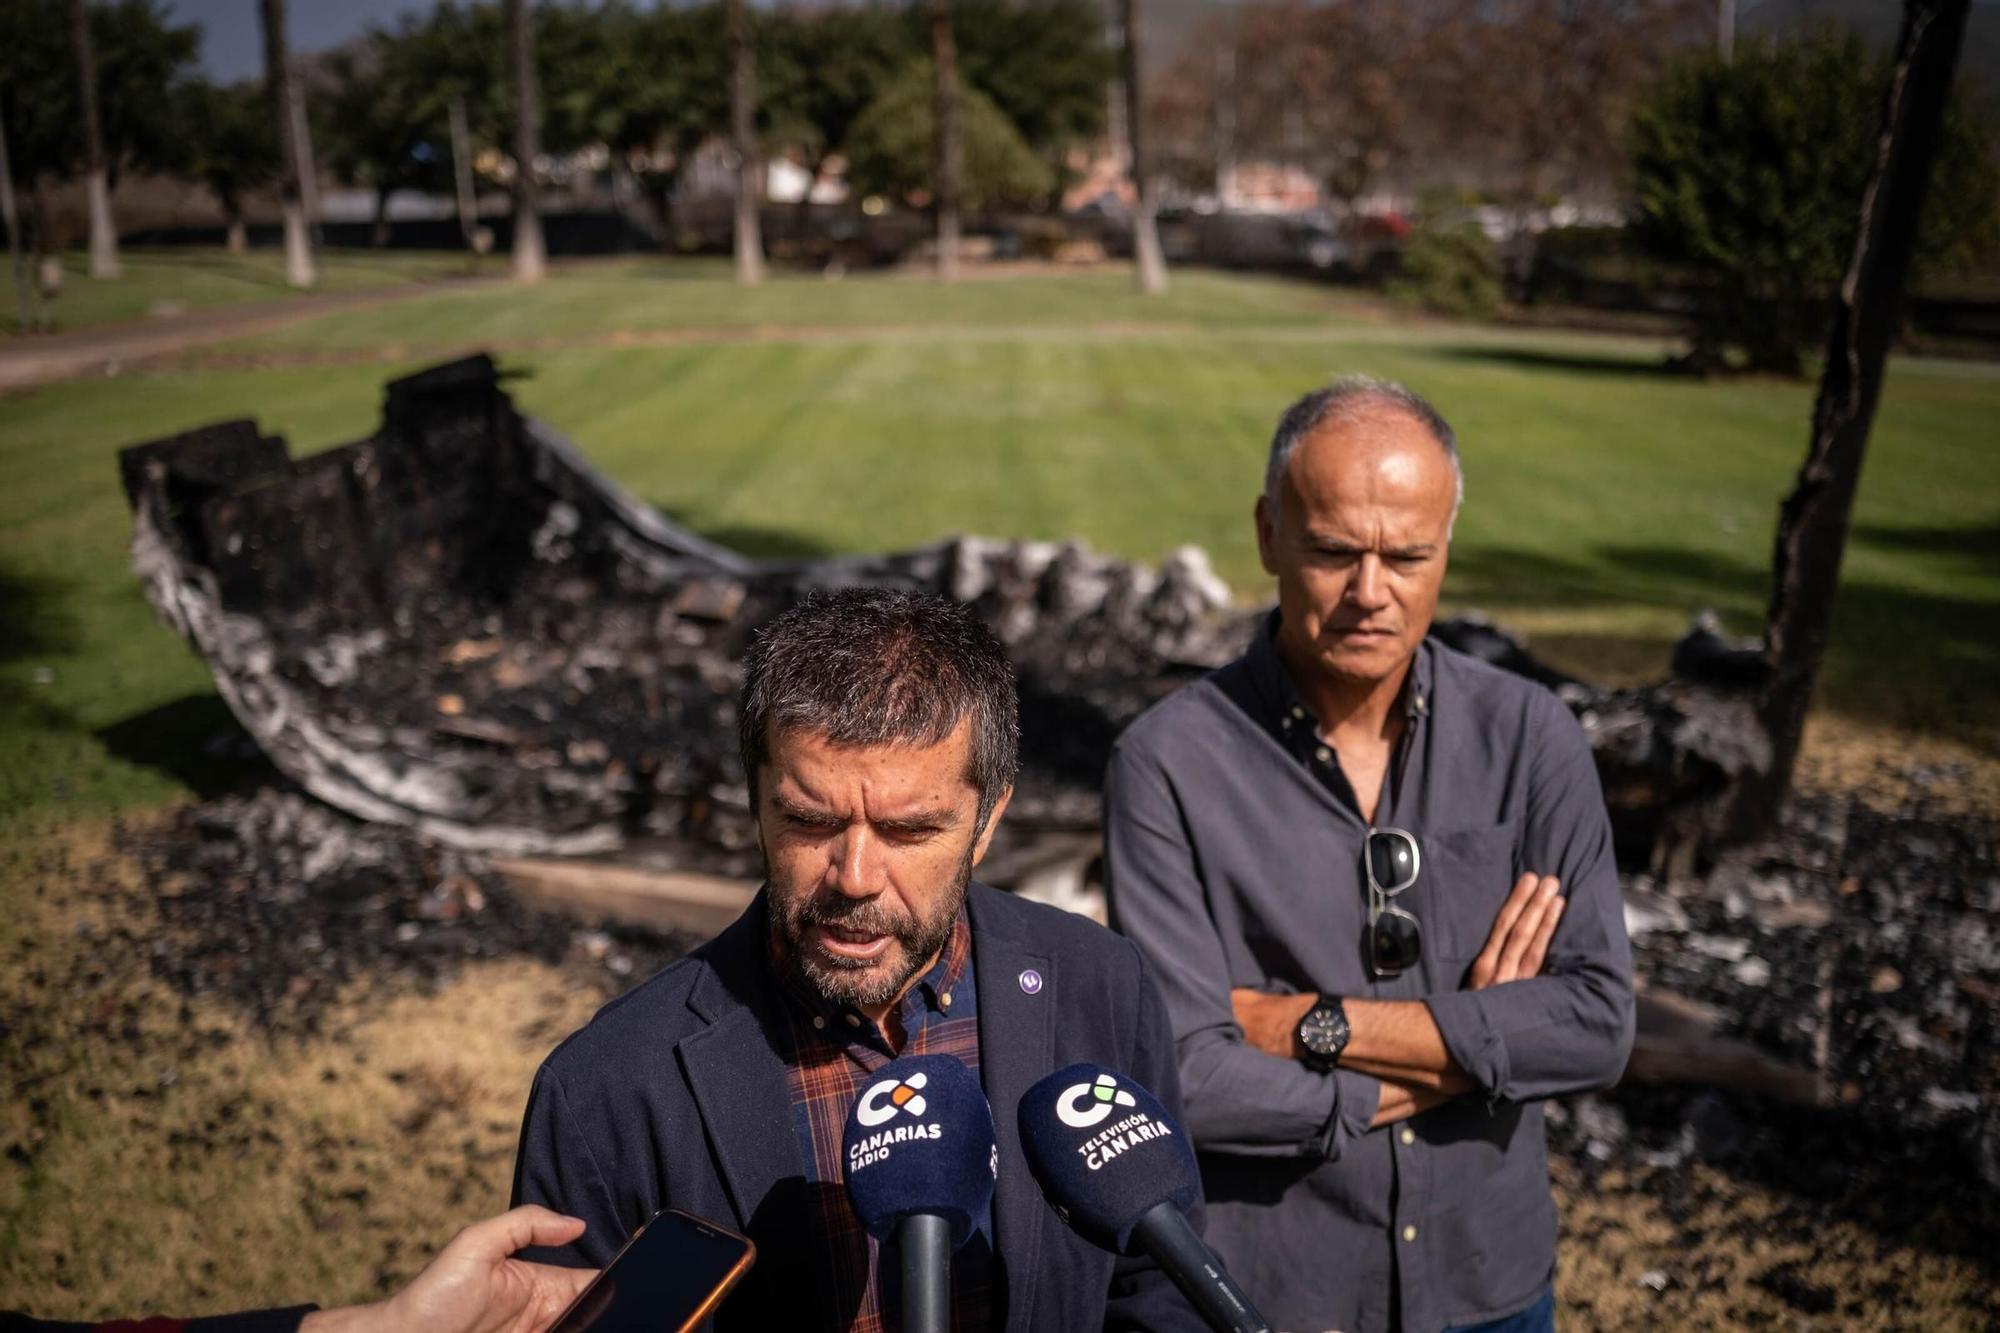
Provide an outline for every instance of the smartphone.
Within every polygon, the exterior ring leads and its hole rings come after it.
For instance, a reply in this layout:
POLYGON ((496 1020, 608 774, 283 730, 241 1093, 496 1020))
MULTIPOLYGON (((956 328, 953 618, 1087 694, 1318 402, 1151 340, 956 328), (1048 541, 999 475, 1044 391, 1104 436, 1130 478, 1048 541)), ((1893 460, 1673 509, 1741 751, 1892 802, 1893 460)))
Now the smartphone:
POLYGON ((755 1245, 746 1237, 681 1210, 663 1209, 642 1226, 550 1329, 554 1333, 689 1333, 712 1313, 755 1261, 755 1245))

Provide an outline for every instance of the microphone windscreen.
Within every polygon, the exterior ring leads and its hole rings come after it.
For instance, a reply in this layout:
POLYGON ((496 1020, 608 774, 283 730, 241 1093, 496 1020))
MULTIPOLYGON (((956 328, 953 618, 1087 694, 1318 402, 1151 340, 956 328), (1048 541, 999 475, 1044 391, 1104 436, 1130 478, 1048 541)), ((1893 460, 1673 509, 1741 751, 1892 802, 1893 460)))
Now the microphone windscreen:
POLYGON ((1198 1166, 1185 1131, 1150 1092, 1124 1075, 1095 1064, 1079 1062, 1044 1078, 1024 1093, 1019 1106, 1019 1130, 1030 1168, 1048 1199, 1076 1232, 1099 1246, 1124 1255, 1132 1252, 1133 1232, 1141 1217, 1163 1201, 1189 1212, 1200 1197, 1198 1166))
POLYGON ((915 1213, 937 1214, 949 1221, 954 1250, 964 1244, 994 1191, 998 1149, 991 1110, 976 1076, 957 1058, 943 1054, 896 1059, 871 1076, 849 1113, 843 1143, 846 1188, 854 1211, 871 1235, 886 1239, 901 1217, 915 1213))

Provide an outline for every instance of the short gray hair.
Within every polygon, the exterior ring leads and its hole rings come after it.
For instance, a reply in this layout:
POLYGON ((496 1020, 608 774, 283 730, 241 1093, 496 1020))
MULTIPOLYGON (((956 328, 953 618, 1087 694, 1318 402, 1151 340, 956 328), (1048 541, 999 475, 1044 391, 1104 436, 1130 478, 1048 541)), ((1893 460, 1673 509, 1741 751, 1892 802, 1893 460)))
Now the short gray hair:
POLYGON ((1281 416, 1271 442, 1263 494, 1272 505, 1277 504, 1281 482, 1297 445, 1325 425, 1358 420, 1372 410, 1386 408, 1404 413, 1426 428, 1442 448, 1453 471, 1455 489, 1451 522, 1455 522, 1464 494, 1464 476, 1453 429, 1429 402, 1401 383, 1357 374, 1342 376, 1296 400, 1281 416))
POLYGON ((983 828, 1001 794, 1014 784, 1019 764, 1019 719, 1015 674, 1003 648, 989 628, 967 607, 929 593, 883 588, 815 589, 756 634, 748 649, 739 725, 740 750, 754 807, 759 769, 768 761, 773 729, 794 726, 846 746, 935 745, 950 736, 969 715, 973 720, 968 778, 979 794, 979 824, 983 828))

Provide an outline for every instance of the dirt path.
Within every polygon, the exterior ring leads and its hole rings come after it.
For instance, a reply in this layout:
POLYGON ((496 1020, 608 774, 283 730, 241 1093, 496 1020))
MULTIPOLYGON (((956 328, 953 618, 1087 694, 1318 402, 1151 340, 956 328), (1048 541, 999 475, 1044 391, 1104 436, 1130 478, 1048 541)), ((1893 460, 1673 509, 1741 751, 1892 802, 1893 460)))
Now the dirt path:
POLYGON ((491 277, 468 277, 404 283, 393 286, 315 294, 253 304, 192 311, 181 315, 94 326, 54 335, 16 339, 0 346, 0 393, 55 381, 114 372, 125 365, 170 355, 196 347, 266 333, 327 314, 425 298, 500 281, 491 277))

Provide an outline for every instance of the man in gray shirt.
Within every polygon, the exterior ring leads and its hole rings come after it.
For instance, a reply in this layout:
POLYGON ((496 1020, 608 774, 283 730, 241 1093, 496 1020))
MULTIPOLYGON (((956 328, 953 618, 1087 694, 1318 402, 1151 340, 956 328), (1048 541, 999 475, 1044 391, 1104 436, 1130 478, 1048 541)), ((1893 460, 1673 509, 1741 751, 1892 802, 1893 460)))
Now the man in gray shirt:
POLYGON ((1553 1327, 1554 1219, 1540 1100, 1614 1083, 1631 1047, 1634 997, 1607 816, 1588 744, 1568 710, 1548 691, 1428 640, 1463 484, 1453 433, 1432 407, 1399 385, 1352 377, 1299 400, 1279 422, 1255 519, 1262 564, 1277 580, 1278 606, 1243 657, 1149 710, 1117 743, 1105 782, 1107 870, 1113 920, 1153 963, 1176 1034, 1188 1127, 1202 1156, 1210 1242, 1275 1326, 1293 1332, 1553 1327))

